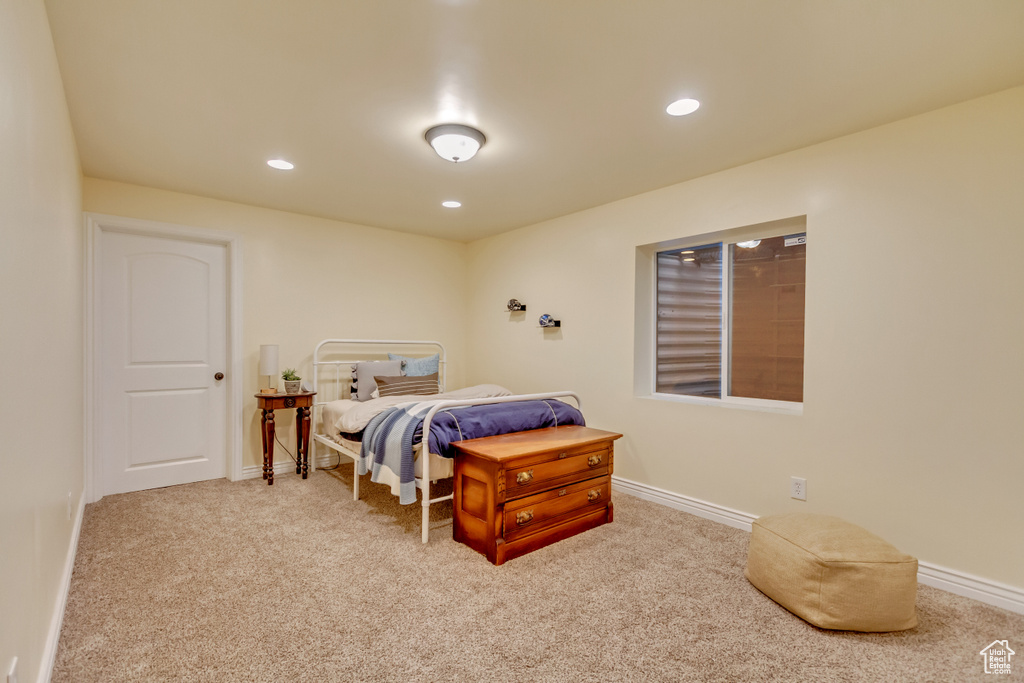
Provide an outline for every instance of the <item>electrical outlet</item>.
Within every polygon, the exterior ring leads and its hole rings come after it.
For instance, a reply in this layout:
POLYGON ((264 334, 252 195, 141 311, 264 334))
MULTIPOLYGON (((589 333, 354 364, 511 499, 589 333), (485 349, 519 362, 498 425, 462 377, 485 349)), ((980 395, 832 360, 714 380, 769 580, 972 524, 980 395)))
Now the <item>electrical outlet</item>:
POLYGON ((791 477, 791 497, 798 500, 807 501, 807 496, 806 486, 807 484, 806 479, 798 477, 791 477))
POLYGON ((7 683, 17 683, 18 681, 17 665, 18 661, 17 657, 14 657, 10 666, 6 679, 7 683))

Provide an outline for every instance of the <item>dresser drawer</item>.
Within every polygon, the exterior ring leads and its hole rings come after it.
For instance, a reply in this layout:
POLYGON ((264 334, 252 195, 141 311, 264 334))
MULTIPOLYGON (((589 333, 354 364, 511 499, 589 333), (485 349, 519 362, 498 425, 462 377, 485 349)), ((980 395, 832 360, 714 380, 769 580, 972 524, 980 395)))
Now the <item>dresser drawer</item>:
POLYGON ((547 453, 518 462, 506 470, 505 495, 507 501, 554 487, 564 486, 582 480, 611 474, 612 450, 611 441, 547 453))
POLYGON ((531 534, 608 505, 611 498, 611 477, 608 475, 550 490, 507 503, 504 509, 503 536, 508 541, 531 534))

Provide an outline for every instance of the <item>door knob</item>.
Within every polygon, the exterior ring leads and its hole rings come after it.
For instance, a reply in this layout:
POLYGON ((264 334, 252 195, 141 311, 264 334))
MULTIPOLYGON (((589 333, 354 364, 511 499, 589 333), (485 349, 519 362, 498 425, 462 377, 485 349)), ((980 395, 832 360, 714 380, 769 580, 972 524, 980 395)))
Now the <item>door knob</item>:
POLYGON ((220 372, 217 372, 214 376, 215 380, 222 380, 224 377, 224 373, 220 372))

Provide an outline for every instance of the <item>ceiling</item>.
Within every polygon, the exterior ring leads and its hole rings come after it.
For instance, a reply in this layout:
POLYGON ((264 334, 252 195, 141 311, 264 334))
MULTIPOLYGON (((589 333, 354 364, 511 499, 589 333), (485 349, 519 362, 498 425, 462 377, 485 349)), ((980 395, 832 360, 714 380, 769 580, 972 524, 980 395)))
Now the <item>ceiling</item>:
POLYGON ((384 228, 467 241, 578 211, 1024 83, 1024 1, 1015 0, 464 0, 46 0, 84 175, 384 228), (457 165, 438 158, 422 137, 427 127, 448 122, 468 123, 482 129, 488 140, 475 158, 457 165), (683 96, 701 100, 701 109, 687 117, 666 116, 665 106, 683 96), (293 161, 294 171, 276 171, 265 164, 272 157, 293 161), (457 210, 440 206, 449 198, 463 202, 457 210))

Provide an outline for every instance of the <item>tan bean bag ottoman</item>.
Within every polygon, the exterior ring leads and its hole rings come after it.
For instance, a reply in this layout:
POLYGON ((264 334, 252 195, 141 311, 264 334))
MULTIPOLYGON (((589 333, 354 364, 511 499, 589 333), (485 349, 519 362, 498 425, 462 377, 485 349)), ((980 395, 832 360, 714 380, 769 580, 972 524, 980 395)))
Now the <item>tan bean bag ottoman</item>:
POLYGON ((820 628, 869 632, 881 632, 905 630, 916 626, 917 560, 862 528, 836 517, 804 513, 790 513, 761 517, 753 523, 745 575, 751 583, 767 596, 801 618, 820 628))

